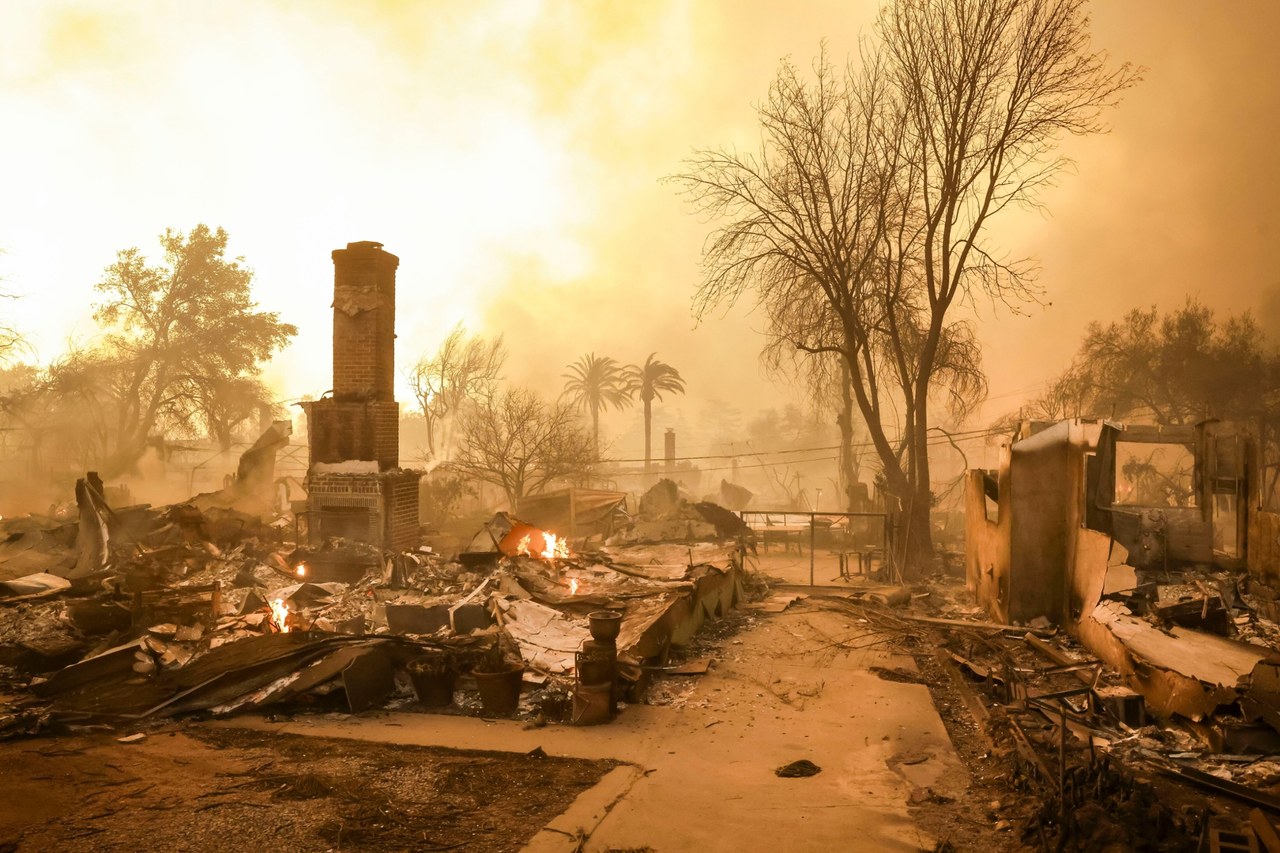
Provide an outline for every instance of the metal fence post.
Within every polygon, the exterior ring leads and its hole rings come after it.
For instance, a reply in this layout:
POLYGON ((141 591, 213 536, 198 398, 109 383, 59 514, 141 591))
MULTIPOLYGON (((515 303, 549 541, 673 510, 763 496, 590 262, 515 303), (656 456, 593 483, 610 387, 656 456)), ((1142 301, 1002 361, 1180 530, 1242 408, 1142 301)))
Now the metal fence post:
POLYGON ((810 588, 815 586, 814 572, 815 570, 815 554, 816 532, 816 514, 810 512, 810 588))

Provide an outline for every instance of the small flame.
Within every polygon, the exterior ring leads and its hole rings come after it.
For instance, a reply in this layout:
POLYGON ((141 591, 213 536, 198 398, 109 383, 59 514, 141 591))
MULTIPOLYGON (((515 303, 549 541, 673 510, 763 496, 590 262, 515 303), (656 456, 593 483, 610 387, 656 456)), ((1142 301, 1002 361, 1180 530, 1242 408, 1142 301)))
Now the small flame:
POLYGON ((308 569, 305 563, 299 563, 295 568, 295 575, 300 578, 302 578, 306 576, 308 572, 308 569))
POLYGON ((571 595, 576 595, 578 591, 578 580, 575 578, 571 578, 569 582, 569 586, 571 595))
POLYGON ((545 560, 567 559, 570 557, 567 540, 559 537, 555 534, 550 532, 544 532, 544 548, 541 555, 545 560))
POLYGON ((557 559, 568 559, 570 555, 567 539, 560 537, 553 533, 545 531, 541 533, 543 540, 543 547, 540 552, 534 553, 531 547, 531 534, 524 535, 517 546, 517 553, 526 556, 537 557, 549 561, 553 561, 557 559))
POLYGON ((283 599, 274 599, 269 602, 271 610, 270 622, 277 632, 282 633, 288 633, 290 630, 287 621, 289 610, 283 599))

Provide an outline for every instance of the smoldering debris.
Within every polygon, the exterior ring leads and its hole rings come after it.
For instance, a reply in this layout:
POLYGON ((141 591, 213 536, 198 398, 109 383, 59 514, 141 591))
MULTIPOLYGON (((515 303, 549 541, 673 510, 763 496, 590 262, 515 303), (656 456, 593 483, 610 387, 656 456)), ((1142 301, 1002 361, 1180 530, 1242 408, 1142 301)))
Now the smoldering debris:
POLYGON ((0 694, 0 736, 27 734, 51 728, 95 724, 122 725, 198 712, 222 715, 274 705, 358 712, 371 707, 415 707, 425 673, 441 671, 459 691, 441 705, 452 712, 485 711, 472 692, 485 669, 515 668, 524 684, 523 713, 540 717, 550 697, 573 693, 582 649, 592 642, 590 613, 619 613, 616 650, 610 658, 611 710, 619 697, 638 698, 645 666, 663 662, 670 646, 685 643, 705 619, 722 614, 745 597, 732 545, 698 547, 699 559, 655 565, 653 547, 576 553, 565 546, 545 557, 540 545, 554 535, 502 514, 484 527, 521 533, 484 563, 451 559, 426 548, 399 553, 336 537, 315 548, 291 540, 294 526, 209 502, 113 510, 93 497, 98 487, 85 478, 79 520, 25 518, 0 522, 0 536, 18 560, 0 562, 0 572, 39 568, 0 584, 0 694), (78 536, 74 527, 88 522, 95 535, 78 536))

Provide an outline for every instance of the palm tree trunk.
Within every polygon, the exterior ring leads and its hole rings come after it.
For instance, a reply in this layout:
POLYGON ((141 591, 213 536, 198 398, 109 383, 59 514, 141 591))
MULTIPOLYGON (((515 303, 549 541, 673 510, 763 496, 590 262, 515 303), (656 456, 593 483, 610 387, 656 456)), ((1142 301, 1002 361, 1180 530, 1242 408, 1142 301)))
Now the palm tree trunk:
POLYGON ((645 436, 645 471, 648 472, 651 468, 651 400, 645 399, 644 404, 645 436))
POLYGON ((595 460, 599 462, 599 408, 593 406, 591 412, 592 416, 593 434, 593 443, 595 460))

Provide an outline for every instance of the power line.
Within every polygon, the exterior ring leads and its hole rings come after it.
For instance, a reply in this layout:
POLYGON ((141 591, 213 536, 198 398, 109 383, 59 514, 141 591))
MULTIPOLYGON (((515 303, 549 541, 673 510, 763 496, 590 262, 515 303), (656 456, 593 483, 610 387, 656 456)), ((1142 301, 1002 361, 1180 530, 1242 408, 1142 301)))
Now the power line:
MULTIPOLYGON (((757 463, 743 465, 733 466, 729 466, 709 468, 699 468, 698 473, 707 473, 732 470, 742 470, 768 467, 772 467, 779 463, 757 463)), ((828 456, 810 459, 798 460, 796 464, 802 464, 833 461, 837 460, 839 456, 828 456)))
POLYGON ((986 401, 1007 398, 1026 394, 1033 391, 1039 390, 1047 386, 1050 380, 1043 380, 1021 388, 993 395, 988 395, 983 399, 986 401))
MULTIPOLYGON (((771 451, 750 451, 726 454, 716 454, 693 456, 680 456, 674 457, 674 461, 697 461, 721 459, 732 459, 745 457, 766 456, 839 450, 841 445, 771 451)), ((614 462, 623 463, 646 462, 642 457, 635 459, 608 460, 614 462)))
MULTIPOLYGON (((723 459, 732 459, 817 452, 837 451, 841 449, 841 445, 770 451, 752 451, 736 453, 673 457, 673 461, 699 461, 723 459)), ((985 428, 976 430, 957 432, 931 438, 926 442, 930 446, 948 445, 955 441, 969 441, 1004 432, 998 429, 985 428)), ((606 461, 614 464, 653 462, 653 460, 637 459, 619 459, 606 461)), ((875 446, 873 441, 850 443, 849 448, 870 448, 875 446)), ((798 462, 824 461, 824 459, 798 460, 798 462)), ((898 437, 890 440, 891 444, 897 443, 902 437, 898 437)), ((729 470, 724 468, 701 470, 729 470)), ((766 466, 779 463, 762 463, 766 466)))

